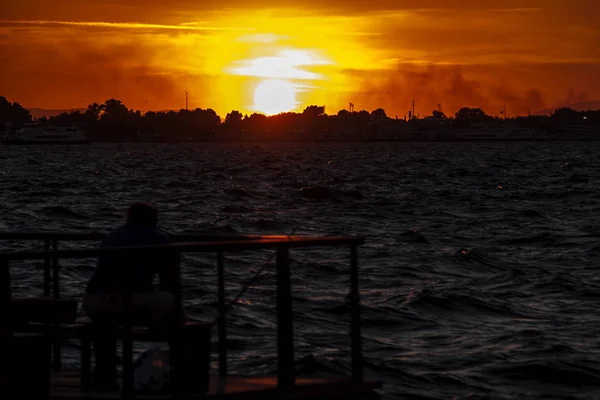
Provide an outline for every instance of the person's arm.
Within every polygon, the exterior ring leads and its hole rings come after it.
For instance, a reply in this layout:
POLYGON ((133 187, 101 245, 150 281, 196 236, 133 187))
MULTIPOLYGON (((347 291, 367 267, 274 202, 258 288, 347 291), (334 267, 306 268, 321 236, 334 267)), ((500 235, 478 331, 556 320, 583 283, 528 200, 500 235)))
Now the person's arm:
POLYGON ((178 252, 172 251, 165 251, 160 258, 159 281, 159 289, 163 291, 169 292, 174 294, 179 291, 180 279, 180 260, 178 252))
POLYGON ((179 252, 173 251, 168 251, 164 253, 163 266, 160 270, 159 275, 160 284, 158 289, 173 294, 173 312, 171 317, 175 323, 182 323, 186 320, 185 316, 181 294, 180 257, 179 252))
MULTIPOLYGON (((100 254, 97 259, 96 263, 96 267, 85 289, 87 293, 102 291, 114 284, 107 275, 112 265, 110 255, 108 254, 100 254)), ((105 236, 99 245, 99 248, 106 248, 112 246, 112 235, 110 234, 105 236)))

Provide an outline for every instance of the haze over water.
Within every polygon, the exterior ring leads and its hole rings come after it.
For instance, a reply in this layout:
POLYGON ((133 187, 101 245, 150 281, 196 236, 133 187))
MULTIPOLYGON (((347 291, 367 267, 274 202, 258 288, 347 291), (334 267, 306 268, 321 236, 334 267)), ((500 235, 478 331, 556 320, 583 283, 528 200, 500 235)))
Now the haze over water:
MULTIPOLYGON (((131 201, 153 201, 160 209, 163 228, 172 232, 273 233, 365 235, 367 242, 360 250, 361 286, 366 377, 383 381, 385 398, 594 398, 600 389, 599 243, 600 173, 595 162, 600 146, 596 143, 472 144, 458 143, 342 144, 213 144, 187 145, 95 144, 77 147, 0 147, 0 231, 106 231, 120 224, 131 201)), ((303 374, 349 372, 349 317, 346 305, 348 250, 292 250, 297 363, 303 374)), ((228 316, 231 373, 245 374, 275 371, 274 271, 271 267, 228 316)), ((216 291, 215 259, 210 257, 186 256, 183 287, 191 316, 209 321, 215 317, 216 291)), ((270 252, 226 254, 228 298, 269 258, 270 252)), ((63 293, 79 299, 94 266, 93 260, 63 262, 63 293)), ((23 265, 14 271, 16 293, 34 295, 41 293, 41 269, 23 265)), ((4 243, 3 249, 22 249, 32 243, 4 243)), ((77 354, 72 352, 66 363, 77 363, 77 354)))

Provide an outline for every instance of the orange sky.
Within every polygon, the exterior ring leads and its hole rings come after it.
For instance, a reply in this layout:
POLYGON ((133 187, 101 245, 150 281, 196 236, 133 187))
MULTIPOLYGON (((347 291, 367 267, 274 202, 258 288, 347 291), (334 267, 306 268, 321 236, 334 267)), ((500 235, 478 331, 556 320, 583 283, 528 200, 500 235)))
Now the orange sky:
POLYGON ((182 108, 185 104, 185 90, 189 91, 190 107, 214 108, 222 117, 233 108, 248 113, 256 110, 270 113, 288 109, 299 110, 310 104, 325 105, 331 114, 353 102, 356 109, 385 108, 389 115, 405 115, 415 97, 417 112, 424 116, 440 103, 448 113, 463 105, 482 107, 489 113, 497 114, 505 103, 510 115, 587 100, 600 100, 600 4, 597 0, 495 1, 454 0, 405 1, 401 0, 272 2, 252 1, 205 2, 197 0, 53 0, 8 0, 0 3, 0 95, 28 106, 54 109, 80 107, 112 97, 122 99, 129 107, 142 110, 182 108))

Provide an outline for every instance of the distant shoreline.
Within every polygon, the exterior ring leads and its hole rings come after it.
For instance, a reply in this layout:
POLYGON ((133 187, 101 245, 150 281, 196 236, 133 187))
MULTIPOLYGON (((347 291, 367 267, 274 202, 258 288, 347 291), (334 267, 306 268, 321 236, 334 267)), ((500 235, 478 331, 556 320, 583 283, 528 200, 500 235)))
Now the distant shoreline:
POLYGON ((550 116, 507 117, 505 109, 502 118, 487 115, 482 108, 463 107, 453 115, 447 116, 440 109, 432 111, 431 115, 421 117, 412 110, 403 118, 390 118, 382 108, 369 111, 340 110, 337 114, 326 114, 324 106, 309 105, 300 113, 289 112, 271 116, 257 113, 244 115, 238 111, 232 111, 223 119, 213 109, 201 109, 142 113, 129 108, 118 99, 110 99, 102 104, 90 104, 84 111, 78 110, 48 118, 41 118, 32 123, 31 114, 19 105, 0 97, 0 102, 7 111, 0 115, 0 131, 5 130, 4 138, 38 141, 48 141, 46 132, 69 128, 79 138, 81 132, 87 141, 101 143, 299 143, 303 142, 344 143, 418 142, 465 143, 523 142, 600 141, 600 110, 580 112, 569 108, 559 108, 550 116))

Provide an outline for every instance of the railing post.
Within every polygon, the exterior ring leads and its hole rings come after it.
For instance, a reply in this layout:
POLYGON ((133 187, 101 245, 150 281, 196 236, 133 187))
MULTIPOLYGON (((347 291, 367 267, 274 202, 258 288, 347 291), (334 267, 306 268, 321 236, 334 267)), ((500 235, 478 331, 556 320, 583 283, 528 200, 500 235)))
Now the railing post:
POLYGON ((44 251, 45 255, 44 266, 44 276, 43 280, 44 296, 46 297, 50 297, 50 257, 49 253, 50 247, 50 241, 47 237, 44 241, 44 251))
MULTIPOLYGON (((185 358, 184 353, 186 349, 181 342, 183 338, 184 331, 183 326, 185 316, 183 310, 181 271, 181 252, 177 250, 174 254, 169 253, 169 259, 173 256, 173 261, 174 275, 173 277, 175 286, 173 288, 174 311, 177 315, 177 322, 171 337, 169 344, 171 352, 171 371, 172 387, 175 393, 179 394, 183 392, 188 383, 184 379, 188 376, 184 374, 185 362, 185 358)), ((133 380, 133 372, 131 376, 133 380)))
POLYGON ((126 399, 133 399, 135 395, 134 386, 133 361, 133 343, 132 334, 131 311, 131 294, 127 287, 123 292, 123 307, 124 317, 122 323, 122 353, 123 357, 122 364, 123 371, 122 384, 122 397, 126 399))
MULTIPOLYGON (((60 298, 60 280, 59 275, 58 258, 54 255, 52 262, 52 272, 53 294, 53 298, 60 298)), ((57 240, 52 240, 52 251, 55 252, 57 251, 57 240)))
MULTIPOLYGON (((11 282, 9 261, 3 258, 0 262, 0 278, 2 281, 0 286, 2 291, 0 295, 0 300, 2 307, 2 311, 6 312, 10 311, 11 291, 11 282)), ((2 324, 0 325, 4 326, 7 324, 2 324)))
POLYGON ((289 247, 280 245, 277 249, 277 321, 278 367, 278 388, 283 389, 291 388, 295 386, 294 347, 293 334, 292 304, 290 270, 289 269, 289 247))
POLYGON ((228 375, 227 359, 226 328, 225 282, 224 273, 224 256, 223 252, 218 252, 218 310, 219 314, 218 321, 218 343, 219 365, 219 375, 223 377, 228 375))
POLYGON ((358 263, 357 246, 352 244, 351 251, 351 263, 350 268, 351 290, 350 294, 351 318, 351 346, 352 368, 352 379, 358 382, 362 382, 364 378, 363 371, 362 341, 361 336, 361 325, 360 304, 360 300, 358 278, 358 263))
MULTIPOLYGON (((0 262, 0 291, 0 302, 1 316, 4 320, 0 327, 0 352, 5 358, 9 353, 11 344, 12 330, 12 318, 10 305, 11 299, 11 289, 9 264, 8 260, 2 259, 0 262)), ((10 388, 10 360, 4 360, 4 362, 0 362, 0 398, 7 399, 11 397, 10 388)))
MULTIPOLYGON (((52 285, 53 283, 52 297, 56 299, 60 298, 60 285, 59 272, 58 259, 55 254, 52 259, 52 285)), ((53 369, 56 371, 60 371, 62 366, 61 345, 62 345, 60 337, 53 342, 53 357, 52 355, 53 369)), ((57 240, 53 238, 52 243, 52 251, 55 253, 57 250, 57 240)))
POLYGON ((176 287, 174 289, 174 306, 177 310, 176 311, 180 314, 179 317, 183 317, 183 304, 182 293, 181 270, 181 252, 177 249, 174 256, 175 260, 174 262, 175 274, 174 278, 176 287))

